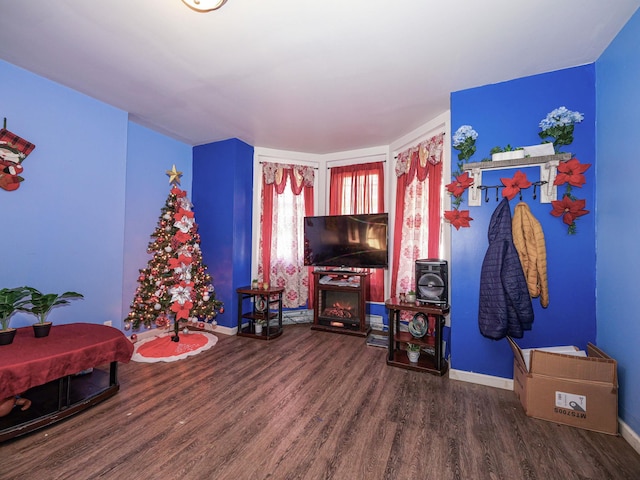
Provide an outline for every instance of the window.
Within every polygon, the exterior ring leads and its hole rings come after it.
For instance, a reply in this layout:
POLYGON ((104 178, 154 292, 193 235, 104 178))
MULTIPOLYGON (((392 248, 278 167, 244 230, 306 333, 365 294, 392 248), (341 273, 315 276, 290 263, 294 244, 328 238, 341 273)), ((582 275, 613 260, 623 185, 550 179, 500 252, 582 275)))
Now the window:
POLYGON ((282 305, 286 308, 296 308, 306 304, 309 297, 310 278, 310 269, 304 266, 303 255, 304 240, 303 225, 304 217, 313 215, 313 194, 314 168, 295 165, 287 165, 265 162, 263 165, 258 274, 264 281, 268 281, 271 285, 284 288, 282 305))
MULTIPOLYGON (((384 213, 384 162, 379 162, 330 168, 330 188, 329 199, 331 215, 349 214, 384 213)), ((384 271, 380 269, 370 269, 370 300, 379 302, 384 301, 384 271)))

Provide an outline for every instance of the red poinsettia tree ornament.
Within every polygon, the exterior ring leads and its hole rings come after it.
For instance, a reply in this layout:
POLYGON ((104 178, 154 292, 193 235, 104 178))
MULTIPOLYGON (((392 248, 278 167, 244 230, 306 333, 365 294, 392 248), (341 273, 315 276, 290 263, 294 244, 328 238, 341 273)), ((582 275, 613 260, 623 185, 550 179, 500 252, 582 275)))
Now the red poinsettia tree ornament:
POLYGON ((470 227, 470 221, 474 220, 469 215, 469 210, 463 210, 456 209, 444 212, 444 216, 447 221, 458 230, 461 227, 470 227))
POLYGON ((518 170, 511 179, 507 178, 502 178, 500 179, 504 187, 502 191, 502 196, 507 198, 509 200, 513 199, 519 192, 523 189, 529 188, 532 184, 527 178, 526 174, 519 170, 518 170))
POLYGON ((572 187, 581 187, 587 182, 584 173, 592 164, 581 164, 577 158, 573 158, 560 163, 557 168, 557 174, 553 184, 557 186, 566 185, 565 191, 561 200, 557 201, 552 201, 553 208, 551 215, 558 217, 562 216, 564 223, 568 225, 568 234, 575 234, 577 230, 575 222, 576 218, 587 214, 589 211, 584 209, 587 200, 578 200, 572 193, 572 187))

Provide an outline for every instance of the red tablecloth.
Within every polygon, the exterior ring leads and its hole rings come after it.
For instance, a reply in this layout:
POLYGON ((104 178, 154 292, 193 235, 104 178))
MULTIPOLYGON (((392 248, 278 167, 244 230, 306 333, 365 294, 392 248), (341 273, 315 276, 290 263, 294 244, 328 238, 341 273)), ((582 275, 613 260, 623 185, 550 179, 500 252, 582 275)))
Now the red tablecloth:
POLYGON ((134 351, 134 346, 123 333, 113 327, 84 323, 76 323, 67 325, 53 325, 49 337, 35 338, 32 327, 19 328, 12 344, 0 347, 0 399, 23 393, 31 387, 38 386, 68 375, 74 374, 86 369, 110 363, 114 361, 128 363, 134 351))

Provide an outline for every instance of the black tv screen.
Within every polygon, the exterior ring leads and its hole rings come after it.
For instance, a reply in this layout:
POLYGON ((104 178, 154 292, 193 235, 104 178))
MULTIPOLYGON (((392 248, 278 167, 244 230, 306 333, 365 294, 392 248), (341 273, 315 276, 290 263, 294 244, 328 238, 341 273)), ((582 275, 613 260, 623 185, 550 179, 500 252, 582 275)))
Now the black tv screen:
POLYGON ((360 214, 304 217, 304 236, 305 246, 304 264, 308 266, 318 266, 360 268, 388 268, 388 213, 379 214, 360 214))

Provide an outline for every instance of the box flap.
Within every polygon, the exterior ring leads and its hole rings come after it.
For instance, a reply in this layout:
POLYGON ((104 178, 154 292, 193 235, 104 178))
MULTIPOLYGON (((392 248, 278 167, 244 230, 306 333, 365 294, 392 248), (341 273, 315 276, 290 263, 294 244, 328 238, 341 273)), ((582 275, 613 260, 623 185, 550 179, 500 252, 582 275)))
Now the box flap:
POLYGON ((602 350, 600 348, 589 342, 587 346, 588 353, 589 357, 596 358, 600 358, 610 360, 614 363, 615 367, 614 368, 614 378, 613 382, 616 387, 618 386, 617 375, 617 362, 602 350))
POLYGON ((531 351, 543 351, 555 353, 563 353, 569 355, 585 357, 587 356, 586 352, 581 350, 574 346, 559 346, 555 347, 532 348, 528 349, 521 349, 522 355, 523 355, 527 371, 531 371, 530 370, 531 351))
POLYGON ((522 351, 520 348, 513 339, 509 336, 506 337, 510 345, 515 357, 516 361, 520 362, 528 373, 528 369, 526 365, 522 351))
POLYGON ((588 357, 579 357, 571 355, 534 350, 531 355, 531 366, 530 371, 532 374, 545 375, 560 378, 595 382, 612 383, 616 381, 616 362, 610 358, 588 357))
POLYGON ((598 347, 595 345, 589 342, 587 346, 588 353, 589 357, 598 358, 611 359, 611 357, 598 347))

